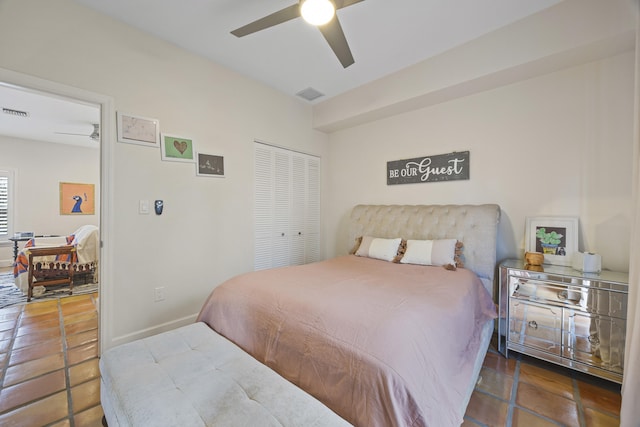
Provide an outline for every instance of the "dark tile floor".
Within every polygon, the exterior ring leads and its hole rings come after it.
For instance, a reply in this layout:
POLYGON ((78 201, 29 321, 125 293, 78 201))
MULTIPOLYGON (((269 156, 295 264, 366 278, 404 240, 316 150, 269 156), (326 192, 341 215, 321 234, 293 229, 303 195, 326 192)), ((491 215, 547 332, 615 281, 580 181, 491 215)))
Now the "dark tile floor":
MULTIPOLYGON (((0 426, 100 426, 103 413, 99 398, 99 383, 96 293, 0 309, 0 426)), ((620 391, 619 385, 522 356, 506 359, 492 348, 486 356, 480 379, 466 412, 464 427, 490 426, 525 427, 551 426, 602 427, 619 425, 620 391)))

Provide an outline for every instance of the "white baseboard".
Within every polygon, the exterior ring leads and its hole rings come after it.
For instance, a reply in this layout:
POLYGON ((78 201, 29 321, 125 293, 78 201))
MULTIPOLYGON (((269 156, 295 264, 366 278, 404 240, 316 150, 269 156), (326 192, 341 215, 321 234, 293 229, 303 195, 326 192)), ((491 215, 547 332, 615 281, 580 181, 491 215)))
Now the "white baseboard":
POLYGON ((198 313, 196 313, 191 315, 152 327, 117 337, 113 338, 108 346, 109 348, 158 334, 164 332, 175 329, 179 327, 194 323, 197 319, 198 313))
POLYGON ((0 267, 11 267, 13 264, 13 260, 0 260, 0 267))

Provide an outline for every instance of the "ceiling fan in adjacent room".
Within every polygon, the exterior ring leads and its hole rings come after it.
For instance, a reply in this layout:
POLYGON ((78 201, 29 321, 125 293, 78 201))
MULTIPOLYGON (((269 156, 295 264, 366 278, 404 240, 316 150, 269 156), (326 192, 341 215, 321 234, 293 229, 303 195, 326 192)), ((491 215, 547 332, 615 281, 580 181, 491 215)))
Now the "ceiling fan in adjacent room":
POLYGON ((99 130, 99 124, 93 123, 92 124, 93 128, 93 132, 89 134, 72 133, 64 132, 53 132, 56 134, 68 135, 79 136, 86 136, 95 141, 99 141, 100 137, 99 130))
POLYGON ((358 3, 365 0, 300 0, 298 4, 294 4, 230 32, 235 36, 242 37, 302 16, 309 24, 316 25, 345 69, 355 62, 338 18, 335 11, 342 8, 358 3))

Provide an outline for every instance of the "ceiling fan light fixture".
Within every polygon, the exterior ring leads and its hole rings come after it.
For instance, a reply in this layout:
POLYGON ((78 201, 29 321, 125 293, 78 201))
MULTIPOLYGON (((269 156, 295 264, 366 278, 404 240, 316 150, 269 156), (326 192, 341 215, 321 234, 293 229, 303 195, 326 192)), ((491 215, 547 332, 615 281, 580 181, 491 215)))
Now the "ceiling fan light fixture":
POLYGON ((320 26, 329 22, 335 14, 335 6, 330 0, 306 0, 301 3, 300 12, 304 20, 315 26, 320 26))

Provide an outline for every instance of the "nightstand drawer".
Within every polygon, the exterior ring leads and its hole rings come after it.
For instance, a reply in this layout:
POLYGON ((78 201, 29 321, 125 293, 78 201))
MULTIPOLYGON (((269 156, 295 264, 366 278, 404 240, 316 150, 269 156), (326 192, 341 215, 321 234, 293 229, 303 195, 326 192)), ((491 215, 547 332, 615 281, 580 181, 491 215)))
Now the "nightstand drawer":
POLYGON ((596 367, 617 373, 622 374, 625 348, 626 320, 586 313, 570 312, 565 317, 565 322, 563 334, 563 356, 596 367))
POLYGON ((515 299, 510 300, 509 325, 509 341, 517 344, 535 348, 549 353, 561 355, 562 325, 562 309, 540 305, 515 299))
POLYGON ((586 311, 587 311, 601 315, 613 317, 621 319, 626 319, 627 315, 627 301, 628 297, 627 293, 613 292, 601 289, 589 289, 587 293, 586 302, 586 311))
POLYGON ((541 281, 526 279, 521 279, 513 277, 510 281, 510 293, 512 298, 536 302, 543 304, 550 304, 575 308, 580 308, 585 305, 584 300, 584 294, 582 289, 578 287, 563 286, 541 281))

